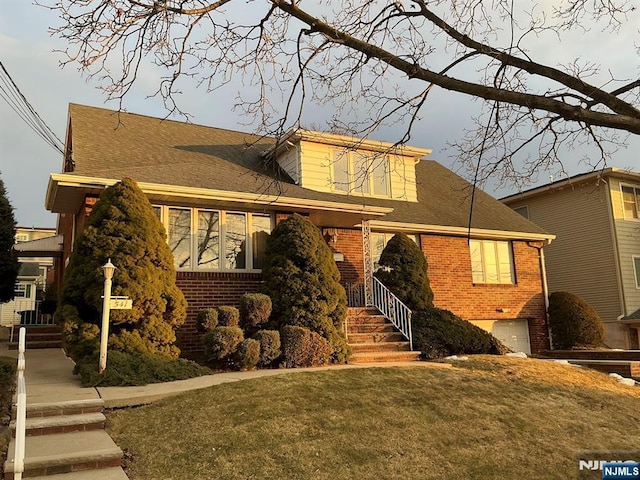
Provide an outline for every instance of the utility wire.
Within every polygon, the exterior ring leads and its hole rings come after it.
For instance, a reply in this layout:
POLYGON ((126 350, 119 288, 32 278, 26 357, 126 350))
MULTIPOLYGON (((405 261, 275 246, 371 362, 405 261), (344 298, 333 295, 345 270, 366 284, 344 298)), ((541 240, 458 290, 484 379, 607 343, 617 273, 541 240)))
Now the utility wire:
POLYGON ((38 135, 49 145, 61 153, 64 153, 64 144, 41 118, 22 93, 0 60, 0 96, 21 119, 38 135))

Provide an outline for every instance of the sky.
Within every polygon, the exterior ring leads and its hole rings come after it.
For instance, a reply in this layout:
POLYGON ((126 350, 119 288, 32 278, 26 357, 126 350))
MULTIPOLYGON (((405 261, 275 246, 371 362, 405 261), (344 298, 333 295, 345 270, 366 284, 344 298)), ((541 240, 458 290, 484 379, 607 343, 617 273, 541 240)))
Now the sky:
MULTIPOLYGON (((106 103, 106 95, 97 88, 97 84, 82 77, 74 65, 60 69, 61 55, 52 51, 64 47, 63 41, 49 36, 47 28, 59 23, 55 14, 26 0, 0 0, 0 59, 25 97, 58 137, 64 142, 68 103, 76 103, 115 109, 118 104, 106 103)), ((55 227, 56 216, 45 209, 44 200, 50 173, 62 171, 62 155, 43 141, 14 113, 6 102, 0 98, 0 173, 20 226, 55 227)), ((471 126, 471 114, 478 109, 479 102, 462 95, 435 89, 431 94, 425 111, 417 125, 411 142, 413 146, 430 148, 434 151, 429 157, 454 170, 459 170, 451 151, 445 145, 462 138, 464 126, 471 126)), ((553 64, 570 61, 587 50, 593 58, 606 60, 604 67, 616 71, 616 67, 622 67, 637 79, 639 70, 638 51, 630 46, 640 44, 637 22, 630 22, 629 27, 616 34, 594 30, 577 34, 558 45, 555 38, 541 38, 536 45, 541 60, 553 64)), ((195 87, 184 91, 181 106, 192 115, 194 123, 244 131, 253 130, 241 113, 232 111, 233 101, 242 85, 237 82, 211 94, 195 87)), ((125 107, 130 112, 161 117, 167 116, 160 100, 148 97, 156 79, 153 73, 145 72, 140 83, 126 98, 125 107)), ((640 137, 631 137, 627 148, 615 153, 607 165, 640 171, 640 137)), ((563 160, 565 168, 570 175, 589 171, 580 154, 567 151, 567 158, 563 160)), ((509 186, 497 188, 491 183, 484 189, 498 198, 516 192, 515 188, 509 186)), ((378 140, 395 141, 393 128, 385 131, 378 140)), ((550 178, 542 173, 531 185, 546 183, 550 178)), ((322 109, 318 109, 318 118, 312 119, 315 126, 323 124, 322 109)))

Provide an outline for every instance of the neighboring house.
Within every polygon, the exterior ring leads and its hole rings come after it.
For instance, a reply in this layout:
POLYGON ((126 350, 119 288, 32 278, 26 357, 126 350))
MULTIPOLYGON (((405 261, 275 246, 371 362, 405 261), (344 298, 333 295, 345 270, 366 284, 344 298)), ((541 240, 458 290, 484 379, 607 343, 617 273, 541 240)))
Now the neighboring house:
POLYGON ((20 312, 36 311, 37 302, 42 299, 43 293, 46 287, 48 275, 53 265, 53 258, 46 256, 39 257, 28 254, 22 255, 22 248, 35 242, 55 236, 55 228, 22 227, 18 226, 16 231, 14 251, 19 255, 18 259, 21 264, 14 291, 15 296, 14 300, 0 305, 0 325, 14 325, 21 320, 20 312))
MULTIPOLYGON (((182 349, 201 348, 195 329, 195 314, 205 306, 237 304, 242 293, 260 290, 265 237, 280 220, 295 212, 305 215, 321 229, 339 267, 343 284, 350 294, 364 290, 369 294, 373 267, 384 245, 395 232, 407 232, 427 256, 435 303, 491 331, 517 350, 542 351, 548 347, 543 270, 541 266, 541 249, 554 237, 483 192, 477 192, 470 229, 469 224, 470 184, 438 163, 422 159, 430 150, 302 130, 291 131, 278 142, 250 134, 70 104, 63 173, 51 174, 45 207, 59 215, 58 233, 64 235, 64 254, 58 265, 66 265, 74 241, 103 189, 125 177, 132 177, 149 198, 167 231, 167 240, 174 254, 178 284, 188 300, 188 321, 178 334, 182 349)), ((359 295, 349 295, 353 303, 359 295)))
POLYGON ((550 291, 567 291, 580 296, 596 309, 606 326, 606 342, 610 347, 639 349, 640 328, 640 229, 640 174, 615 168, 608 168, 600 171, 578 175, 501 199, 504 203, 535 223, 556 234, 558 238, 545 250, 549 287, 550 291))

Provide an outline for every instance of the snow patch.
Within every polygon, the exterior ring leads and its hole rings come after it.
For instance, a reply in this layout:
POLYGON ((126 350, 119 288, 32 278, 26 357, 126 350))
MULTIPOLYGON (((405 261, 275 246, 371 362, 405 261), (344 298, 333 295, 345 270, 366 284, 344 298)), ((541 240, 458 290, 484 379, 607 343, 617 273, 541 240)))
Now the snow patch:
POLYGON ((444 358, 445 360, 460 361, 467 361, 469 358, 466 356, 462 356, 452 355, 444 358))
POLYGON ((512 353, 510 352, 505 354, 506 357, 519 358, 528 358, 527 354, 523 352, 518 352, 512 353))

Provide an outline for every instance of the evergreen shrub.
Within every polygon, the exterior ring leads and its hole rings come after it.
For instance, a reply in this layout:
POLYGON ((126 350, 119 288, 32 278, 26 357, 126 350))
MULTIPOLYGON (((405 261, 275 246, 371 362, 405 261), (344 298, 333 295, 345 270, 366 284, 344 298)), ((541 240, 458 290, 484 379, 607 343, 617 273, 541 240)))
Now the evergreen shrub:
POLYGON ((329 362, 332 352, 332 348, 328 341, 323 337, 307 328, 295 326, 283 326, 280 332, 282 344, 283 364, 284 368, 308 367, 325 365, 329 362))
POLYGON ((196 321, 197 327, 198 332, 202 333, 206 333, 214 328, 218 325, 218 310, 214 308, 206 308, 199 311, 197 317, 196 321))
POLYGON ((260 358, 258 364, 259 366, 264 367, 271 365, 281 354, 281 343, 279 330, 261 330, 255 333, 252 338, 258 341, 260 345, 260 358))
POLYGON ((240 300, 240 326, 245 332, 249 332, 266 323, 268 320, 272 310, 272 303, 270 298, 268 295, 257 293, 247 293, 242 296, 240 300))
POLYGON ((219 306, 217 310, 218 325, 222 326, 231 327, 237 327, 239 324, 239 311, 236 307, 230 306, 219 306))
POLYGON ((289 325, 307 328, 320 335, 330 343, 332 348, 332 361, 343 364, 347 359, 349 350, 342 331, 342 325, 346 316, 346 292, 339 282, 340 275, 331 251, 318 228, 302 216, 295 214, 279 223, 268 238, 263 269, 263 276, 265 283, 265 293, 271 298, 273 305, 270 324, 278 329, 289 325))
POLYGON ((236 367, 242 370, 251 369, 257 366, 260 360, 260 342, 257 340, 249 338, 242 341, 239 345, 234 354, 234 363, 236 367))
POLYGON ((232 326, 219 326, 204 334, 203 341, 205 349, 205 354, 208 360, 218 364, 228 361, 240 344, 244 339, 243 331, 238 327, 232 326))
POLYGON ((605 333, 604 326, 597 312, 588 303, 578 296, 567 292, 553 292, 549 298, 549 319, 553 348, 558 349, 591 348, 596 348, 604 345, 605 333))

